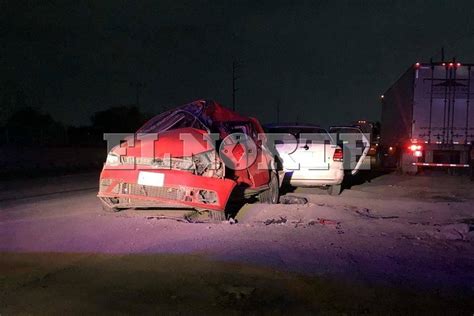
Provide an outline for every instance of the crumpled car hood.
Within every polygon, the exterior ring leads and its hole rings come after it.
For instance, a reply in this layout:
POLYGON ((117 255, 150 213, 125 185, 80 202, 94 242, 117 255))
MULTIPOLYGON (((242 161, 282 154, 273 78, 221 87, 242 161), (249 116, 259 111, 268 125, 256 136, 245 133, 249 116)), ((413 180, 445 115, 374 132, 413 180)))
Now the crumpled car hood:
POLYGON ((135 140, 124 142, 120 148, 116 147, 111 151, 122 156, 141 157, 162 157, 169 155, 172 157, 181 157, 194 155, 200 153, 214 149, 208 133, 205 131, 192 128, 181 128, 167 131, 159 134, 151 133, 146 135, 142 134, 138 134, 135 140))

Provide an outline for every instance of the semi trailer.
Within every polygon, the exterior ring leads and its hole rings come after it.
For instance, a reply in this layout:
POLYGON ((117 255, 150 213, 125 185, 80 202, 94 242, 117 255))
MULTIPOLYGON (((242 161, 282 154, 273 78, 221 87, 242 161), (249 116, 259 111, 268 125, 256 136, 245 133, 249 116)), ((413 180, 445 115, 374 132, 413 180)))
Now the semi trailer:
POLYGON ((370 157, 376 157, 378 150, 379 143, 380 137, 380 123, 378 122, 366 120, 358 120, 353 122, 352 126, 360 129, 366 136, 370 142, 370 147, 367 155, 370 157))
POLYGON ((470 151, 474 140, 474 110, 473 105, 474 83, 474 64, 465 64, 453 60, 446 61, 423 63, 418 62, 412 65, 380 98, 382 105, 381 130, 379 145, 379 157, 383 167, 396 167, 405 173, 415 174, 422 168, 469 168, 470 151))

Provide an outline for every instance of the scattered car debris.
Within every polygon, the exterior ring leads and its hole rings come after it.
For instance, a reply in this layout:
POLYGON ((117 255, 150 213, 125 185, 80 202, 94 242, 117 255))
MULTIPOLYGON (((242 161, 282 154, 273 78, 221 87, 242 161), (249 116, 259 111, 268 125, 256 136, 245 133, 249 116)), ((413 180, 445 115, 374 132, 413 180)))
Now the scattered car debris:
POLYGON ((298 196, 290 195, 285 195, 280 197, 280 203, 283 204, 307 204, 308 202, 307 198, 298 196))
POLYGON ((323 225, 327 227, 333 228, 339 231, 337 232, 341 234, 345 233, 342 230, 341 222, 340 222, 333 220, 322 218, 317 218, 317 220, 310 220, 312 221, 308 222, 308 226, 313 226, 317 224, 323 225))
POLYGON ((163 216, 147 216, 146 219, 149 220, 155 219, 158 220, 172 220, 185 223, 192 222, 186 217, 181 217, 163 216))
POLYGON ((337 221, 322 218, 318 218, 318 223, 322 225, 338 225, 339 223, 340 222, 335 222, 337 221))
POLYGON ((290 222, 295 225, 293 226, 296 228, 297 228, 301 226, 305 227, 303 226, 305 226, 303 221, 304 220, 301 219, 292 221, 290 222))
POLYGON ((392 219, 399 218, 399 216, 381 216, 373 215, 370 210, 371 209, 365 208, 361 209, 363 210, 356 210, 355 212, 360 215, 368 218, 375 219, 392 219))
MULTIPOLYGON (((411 222, 407 222, 411 225, 417 225, 428 226, 432 223, 425 221, 427 222, 415 222, 409 221, 411 222)), ((436 224, 432 225, 435 226, 436 226, 436 224)))
POLYGON ((264 222, 265 225, 278 224, 285 224, 287 222, 287 218, 282 216, 280 216, 280 219, 268 219, 265 221, 264 222))

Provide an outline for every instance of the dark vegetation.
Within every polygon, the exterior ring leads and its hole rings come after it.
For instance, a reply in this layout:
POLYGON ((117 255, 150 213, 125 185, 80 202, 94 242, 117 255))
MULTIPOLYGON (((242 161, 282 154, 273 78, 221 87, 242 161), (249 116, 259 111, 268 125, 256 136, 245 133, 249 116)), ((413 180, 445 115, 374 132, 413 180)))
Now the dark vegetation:
POLYGON ((22 90, 21 86, 11 81, 0 84, 0 146, 24 146, 28 147, 45 146, 90 146, 97 147, 106 145, 103 139, 103 133, 124 133, 136 131, 152 115, 143 113, 136 105, 126 105, 112 106, 104 110, 95 112, 90 118, 90 124, 82 126, 72 126, 56 121, 51 114, 42 110, 42 102, 29 96, 22 90))

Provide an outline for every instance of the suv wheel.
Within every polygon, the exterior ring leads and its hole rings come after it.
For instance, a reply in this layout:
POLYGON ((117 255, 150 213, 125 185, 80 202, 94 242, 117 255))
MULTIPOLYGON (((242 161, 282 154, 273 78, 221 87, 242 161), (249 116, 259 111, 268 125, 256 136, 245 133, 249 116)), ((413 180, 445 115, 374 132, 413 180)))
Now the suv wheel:
POLYGON ((279 200, 279 182, 277 174, 273 171, 270 174, 270 178, 269 189, 266 190, 260 193, 258 197, 260 202, 262 203, 271 204, 278 204, 279 200))
POLYGON ((339 185, 330 185, 328 189, 328 194, 332 196, 336 196, 340 194, 341 192, 341 184, 337 184, 339 185))
POLYGON ((212 220, 210 221, 221 222, 226 220, 226 216, 225 211, 209 211, 209 218, 212 220))

